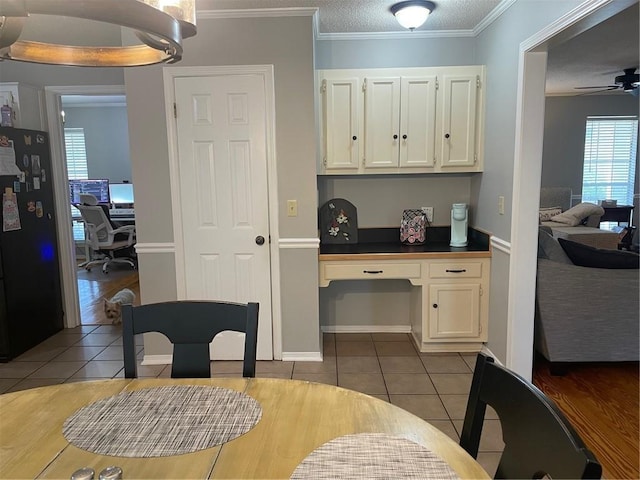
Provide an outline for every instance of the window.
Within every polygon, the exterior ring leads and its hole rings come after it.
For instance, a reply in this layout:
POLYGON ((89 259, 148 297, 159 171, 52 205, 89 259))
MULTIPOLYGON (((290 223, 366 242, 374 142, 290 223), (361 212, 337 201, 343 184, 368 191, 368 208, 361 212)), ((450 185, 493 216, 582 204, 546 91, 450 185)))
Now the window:
POLYGON ((582 201, 596 203, 600 200, 609 199, 617 200, 618 205, 633 205, 636 158, 637 152, 638 116, 626 116, 624 117, 587 117, 586 127, 582 193, 582 201))
POLYGON ((84 129, 82 128, 64 128, 66 156, 68 175, 68 179, 88 179, 87 157, 86 153, 84 129))
MULTIPOLYGON (((84 128, 64 128, 64 134, 68 179, 72 180, 77 179, 88 179, 88 172, 84 128)), ((73 220, 73 236, 75 241, 84 241, 84 231, 83 224, 73 220)), ((79 217, 80 213, 75 207, 71 206, 72 217, 79 217)))

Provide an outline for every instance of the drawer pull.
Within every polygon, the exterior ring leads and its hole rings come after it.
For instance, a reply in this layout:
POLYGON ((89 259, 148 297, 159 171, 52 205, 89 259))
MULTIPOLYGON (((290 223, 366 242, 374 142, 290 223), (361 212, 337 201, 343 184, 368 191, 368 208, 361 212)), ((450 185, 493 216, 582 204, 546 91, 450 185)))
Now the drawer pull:
POLYGON ((372 274, 378 274, 383 273, 383 270, 363 270, 363 273, 372 274))
POLYGON ((466 271, 466 269, 446 269, 446 272, 449 273, 465 273, 466 271))

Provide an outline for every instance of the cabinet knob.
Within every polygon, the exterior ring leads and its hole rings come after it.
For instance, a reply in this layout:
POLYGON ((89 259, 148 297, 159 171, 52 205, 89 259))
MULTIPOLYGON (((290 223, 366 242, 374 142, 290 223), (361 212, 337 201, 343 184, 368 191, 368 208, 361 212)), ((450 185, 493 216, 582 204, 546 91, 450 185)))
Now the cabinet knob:
POLYGON ((352 140, 356 141, 354 140, 357 140, 357 136, 353 136, 352 139, 352 140))
POLYGON ((396 134, 395 135, 394 133, 393 138, 395 141, 398 137, 398 135, 396 134))
POLYGON ((438 308, 438 304, 434 303, 433 306, 433 308, 438 308))
POLYGON ((401 137, 405 140, 407 139, 407 135, 405 134, 401 137))
POLYGON ((448 138, 446 139, 450 138, 450 134, 446 133, 448 134, 445 134, 445 138, 448 138))

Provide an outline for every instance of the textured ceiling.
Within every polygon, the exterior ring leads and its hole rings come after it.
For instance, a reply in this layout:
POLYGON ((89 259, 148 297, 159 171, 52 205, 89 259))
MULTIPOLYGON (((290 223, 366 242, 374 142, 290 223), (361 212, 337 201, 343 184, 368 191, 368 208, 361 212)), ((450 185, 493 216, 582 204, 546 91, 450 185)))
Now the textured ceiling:
MULTIPOLYGON (((639 24, 639 9, 637 3, 579 35, 549 50, 548 57, 546 94, 561 94, 565 93, 580 94, 594 92, 601 89, 577 90, 574 87, 614 85, 615 77, 623 74, 623 68, 639 67, 640 59, 639 45, 640 41, 639 24)), ((611 93, 626 95, 621 89, 611 93)))
MULTIPOLYGON (((547 95, 576 95, 597 90, 574 90, 578 86, 612 85, 616 75, 621 75, 624 68, 637 67, 640 63, 638 50, 639 42, 638 24, 639 20, 638 3, 622 12, 549 51, 547 71, 547 95)), ((400 33, 406 35, 411 35, 397 23, 389 10, 396 0, 197 0, 197 10, 219 11, 224 10, 279 9, 294 8, 318 8, 318 34, 400 33)), ((514 0, 435 0, 436 7, 425 24, 415 31, 430 34, 455 34, 476 32, 483 23, 512 4, 514 0)), ((625 94, 620 89, 606 94, 625 94)))
MULTIPOLYGON (((320 33, 389 32, 407 31, 399 25, 390 11, 390 7, 398 1, 391 0, 197 0, 197 10, 265 9, 272 8, 318 8, 318 25, 320 33)), ((436 7, 425 24, 417 30, 427 31, 472 30, 502 2, 511 3, 511 0, 436 0, 436 7)))

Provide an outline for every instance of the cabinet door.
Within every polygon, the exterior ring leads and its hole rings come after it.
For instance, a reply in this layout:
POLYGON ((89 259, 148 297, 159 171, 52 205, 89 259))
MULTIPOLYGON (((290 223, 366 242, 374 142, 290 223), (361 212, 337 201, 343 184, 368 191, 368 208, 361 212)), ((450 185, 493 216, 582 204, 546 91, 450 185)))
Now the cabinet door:
POLYGON ((386 77, 384 78, 365 78, 365 168, 385 168, 398 166, 399 152, 399 120, 400 98, 400 77, 386 77))
POLYGON ((476 157, 476 111, 478 76, 474 75, 450 75, 444 74, 442 84, 442 121, 440 134, 442 167, 466 167, 474 165, 476 157))
POLYGON ((429 289, 429 301, 430 305, 429 320, 429 337, 433 339, 458 339, 462 338, 477 339, 481 335, 480 322, 480 283, 456 283, 454 284, 430 284, 429 289))
POLYGON ((401 84, 400 131, 400 167, 430 167, 434 165, 435 147, 436 92, 436 76, 427 76, 423 77, 402 77, 401 84))
POLYGON ((326 169, 352 169, 357 170, 359 165, 359 153, 358 122, 358 88, 359 82, 357 78, 348 78, 337 80, 324 80, 325 150, 325 158, 324 163, 326 169))

